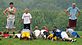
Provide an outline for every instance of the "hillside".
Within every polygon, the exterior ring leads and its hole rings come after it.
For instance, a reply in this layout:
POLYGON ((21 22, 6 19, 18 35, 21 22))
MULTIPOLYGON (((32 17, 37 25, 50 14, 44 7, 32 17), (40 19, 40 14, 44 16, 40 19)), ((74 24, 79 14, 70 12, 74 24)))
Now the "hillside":
MULTIPOLYGON (((16 19, 15 23, 16 27, 16 30, 19 30, 23 28, 23 25, 20 23, 21 17, 23 13, 23 8, 24 10, 27 6, 30 10, 30 14, 31 13, 33 18, 32 21, 32 26, 31 24, 33 30, 34 28, 34 26, 38 25, 40 28, 41 30, 42 26, 46 25, 49 29, 50 30, 52 30, 54 25, 64 30, 65 30, 66 25, 67 27, 68 21, 68 17, 63 10, 68 7, 72 5, 71 4, 72 2, 76 2, 78 7, 82 10, 82 0, 60 0, 62 1, 58 0, 0 0, 0 9, 1 7, 0 12, 0 30, 5 30, 6 22, 6 16, 4 16, 2 12, 4 11, 1 9, 6 9, 4 8, 8 7, 9 2, 14 2, 15 7, 17 8, 16 19)), ((78 18, 78 20, 76 30, 82 30, 82 18, 81 20, 82 16, 82 12, 81 14, 78 18)))
POLYGON ((81 8, 82 8, 82 0, 0 0, 0 8, 4 8, 8 7, 9 2, 14 2, 16 4, 14 4, 18 9, 22 9, 27 7, 31 9, 41 9, 45 10, 43 9, 54 10, 52 9, 56 10, 57 8, 57 10, 66 8, 70 6, 71 6, 72 1, 73 2, 76 2, 78 7, 81 8))

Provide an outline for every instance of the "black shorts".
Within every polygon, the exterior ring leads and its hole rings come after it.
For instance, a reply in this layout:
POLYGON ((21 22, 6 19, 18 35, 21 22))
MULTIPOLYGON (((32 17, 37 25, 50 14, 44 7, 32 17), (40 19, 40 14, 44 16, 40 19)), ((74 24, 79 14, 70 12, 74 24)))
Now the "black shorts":
POLYGON ((24 24, 24 29, 29 29, 30 31, 30 24, 24 24))

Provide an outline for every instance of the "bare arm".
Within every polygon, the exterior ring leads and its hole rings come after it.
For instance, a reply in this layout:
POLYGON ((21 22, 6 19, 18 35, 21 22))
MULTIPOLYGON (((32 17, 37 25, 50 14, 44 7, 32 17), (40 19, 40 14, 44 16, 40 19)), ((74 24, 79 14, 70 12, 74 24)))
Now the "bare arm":
POLYGON ((23 20, 25 19, 22 19, 18 22, 23 23, 23 20))
POLYGON ((69 12, 70 11, 65 10, 65 13, 69 16, 71 16, 69 12))
POLYGON ((67 13, 65 14, 70 15, 68 11, 65 12, 67 13))
POLYGON ((16 8, 13 9, 15 10, 11 13, 15 14, 16 12, 16 8))
POLYGON ((69 12, 71 8, 69 6, 69 8, 64 10, 68 16, 71 16, 69 12))
POLYGON ((71 15, 70 14, 65 8, 64 11, 67 15, 71 15))
POLYGON ((7 11, 8 13, 8 8, 4 10, 3 13, 5 15, 6 15, 7 11))
POLYGON ((80 11, 78 11, 78 17, 80 15, 80 11))

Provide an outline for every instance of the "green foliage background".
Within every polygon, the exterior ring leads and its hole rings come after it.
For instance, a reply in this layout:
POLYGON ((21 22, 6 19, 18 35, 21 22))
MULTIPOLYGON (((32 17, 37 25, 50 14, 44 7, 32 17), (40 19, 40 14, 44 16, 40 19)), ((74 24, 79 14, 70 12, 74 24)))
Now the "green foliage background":
MULTIPOLYGON (((23 13, 23 11, 25 8, 29 8, 30 10, 31 15, 32 13, 33 20, 32 18, 32 23, 31 26, 33 30, 34 26, 38 25, 41 30, 42 26, 46 25, 49 29, 49 30, 53 30, 52 29, 54 25, 58 27, 59 28, 60 28, 64 30, 68 23, 68 16, 65 14, 64 9, 69 8, 67 7, 71 6, 71 3, 74 2, 75 2, 80 9, 81 11, 82 7, 82 0, 0 0, 0 30, 5 30, 6 20, 6 16, 3 15, 3 10, 9 6, 9 4, 8 6, 9 2, 14 2, 14 4, 17 9, 16 18, 15 24, 16 28, 16 30, 21 30, 23 28, 23 24, 21 22, 20 24, 21 17, 23 13)), ((81 25, 82 22, 82 18, 81 20, 82 16, 81 14, 78 18, 76 30, 82 30, 82 23, 81 25)))

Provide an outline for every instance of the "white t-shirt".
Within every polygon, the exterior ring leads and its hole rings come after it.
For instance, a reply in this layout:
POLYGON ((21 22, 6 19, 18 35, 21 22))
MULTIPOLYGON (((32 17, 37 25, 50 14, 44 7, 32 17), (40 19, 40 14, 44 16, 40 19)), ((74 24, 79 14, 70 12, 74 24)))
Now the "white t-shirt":
POLYGON ((74 30, 70 28, 65 31, 68 32, 72 35, 72 32, 74 32, 74 30))
POLYGON ((63 31, 62 33, 61 31, 61 35, 62 39, 67 38, 69 38, 66 32, 63 31))
POLYGON ((42 32, 47 31, 43 29, 42 31, 41 29, 41 35, 44 35, 44 33, 42 32))
POLYGON ((15 34, 15 37, 16 35, 19 39, 21 36, 21 34, 15 34))
POLYGON ((62 32, 58 29, 56 29, 56 32, 62 32))
POLYGON ((35 30, 34 33, 36 37, 40 35, 40 30, 35 30))
POLYGON ((23 20, 24 18, 24 22, 22 23, 27 24, 32 23, 30 21, 32 20, 29 20, 33 18, 32 17, 30 13, 26 13, 28 14, 24 13, 22 17, 23 20))

